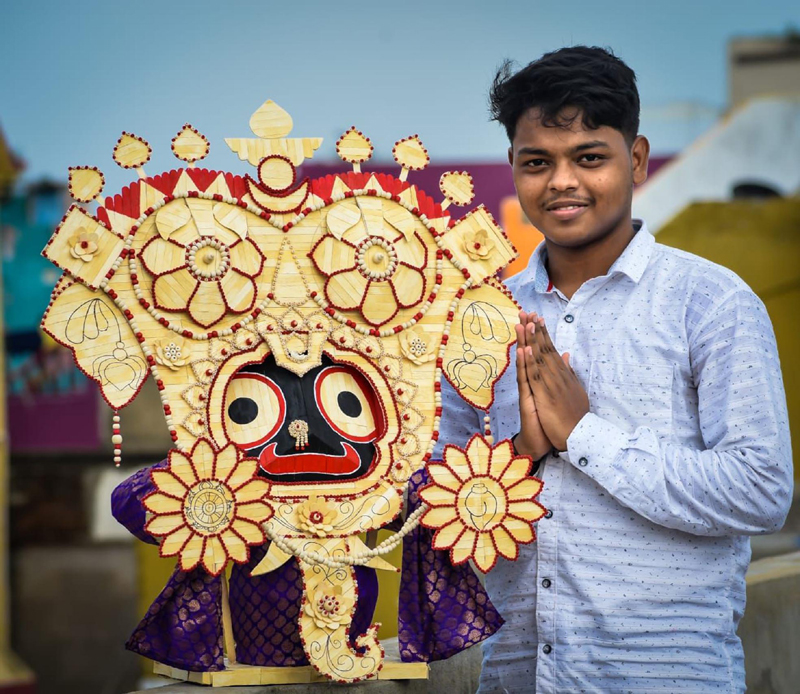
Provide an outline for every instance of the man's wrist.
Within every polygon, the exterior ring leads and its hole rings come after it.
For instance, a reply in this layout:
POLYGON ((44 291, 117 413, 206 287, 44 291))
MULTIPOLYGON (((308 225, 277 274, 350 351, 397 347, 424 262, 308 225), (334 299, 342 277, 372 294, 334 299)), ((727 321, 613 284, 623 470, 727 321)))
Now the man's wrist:
POLYGON ((527 456, 533 459, 536 466, 537 466, 552 452, 553 448, 551 447, 542 454, 538 455, 534 452, 529 452, 524 449, 524 443, 521 451, 518 445, 518 439, 520 436, 521 432, 517 432, 511 439, 512 448, 515 456, 527 456))

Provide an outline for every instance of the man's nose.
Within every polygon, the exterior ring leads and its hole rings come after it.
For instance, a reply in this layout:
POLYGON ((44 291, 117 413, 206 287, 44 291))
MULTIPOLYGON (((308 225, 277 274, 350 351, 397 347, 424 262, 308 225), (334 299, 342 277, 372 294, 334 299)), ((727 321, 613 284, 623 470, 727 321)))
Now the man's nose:
POLYGON ((577 174, 574 167, 570 161, 556 161, 551 170, 551 176, 549 182, 549 188, 553 191, 560 191, 558 192, 573 190, 577 189, 579 184, 577 174))

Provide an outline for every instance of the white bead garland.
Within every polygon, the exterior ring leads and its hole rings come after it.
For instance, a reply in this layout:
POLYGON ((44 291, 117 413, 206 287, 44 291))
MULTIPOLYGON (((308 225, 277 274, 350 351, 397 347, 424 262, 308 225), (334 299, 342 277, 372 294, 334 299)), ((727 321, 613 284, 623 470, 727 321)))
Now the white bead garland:
MULTIPOLYGON (((366 564, 374 558, 387 554, 400 544, 405 536, 417 527, 422 516, 429 508, 426 504, 423 503, 408 517, 400 530, 369 551, 352 554, 341 559, 333 559, 313 551, 308 552, 300 546, 291 544, 287 538, 273 532, 268 524, 263 526, 268 539, 273 542, 284 552, 296 557, 307 564, 322 564, 329 568, 334 569, 366 564)), ((307 540, 303 539, 298 542, 304 545, 307 540)))

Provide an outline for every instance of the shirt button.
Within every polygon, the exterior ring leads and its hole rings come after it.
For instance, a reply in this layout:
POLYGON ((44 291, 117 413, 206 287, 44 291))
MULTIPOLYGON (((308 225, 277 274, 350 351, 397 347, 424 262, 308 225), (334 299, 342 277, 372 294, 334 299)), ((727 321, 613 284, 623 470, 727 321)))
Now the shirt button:
POLYGON ((545 513, 544 516, 547 520, 548 519, 552 518, 553 514, 553 511, 548 509, 545 513))
POLYGON ((550 644, 545 644, 542 648, 543 653, 546 654, 550 654, 552 650, 552 648, 550 644))
POLYGON ((545 588, 549 588, 551 585, 551 580, 546 578, 542 580, 541 585, 545 588))
POLYGON ((564 320, 568 323, 572 323, 574 320, 574 316, 571 314, 567 314, 564 316, 564 320))
POLYGON ((578 462, 581 467, 585 467, 588 463, 588 459, 585 457, 581 457, 578 462))

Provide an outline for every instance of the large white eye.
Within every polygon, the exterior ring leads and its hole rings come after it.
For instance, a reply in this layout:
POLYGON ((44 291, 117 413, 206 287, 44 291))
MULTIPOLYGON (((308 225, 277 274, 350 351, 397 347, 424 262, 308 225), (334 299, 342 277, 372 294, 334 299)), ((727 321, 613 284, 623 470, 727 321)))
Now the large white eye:
POLYGON ((286 414, 286 403, 283 395, 274 381, 261 374, 244 372, 235 375, 227 387, 225 396, 224 415, 225 428, 229 439, 242 449, 246 450, 254 448, 266 442, 273 437, 283 424, 286 414))
POLYGON ((332 428, 345 438, 358 442, 369 442, 376 439, 382 424, 382 416, 372 389, 368 381, 358 373, 339 366, 334 366, 325 369, 318 374, 315 383, 315 395, 319 409, 332 428))

